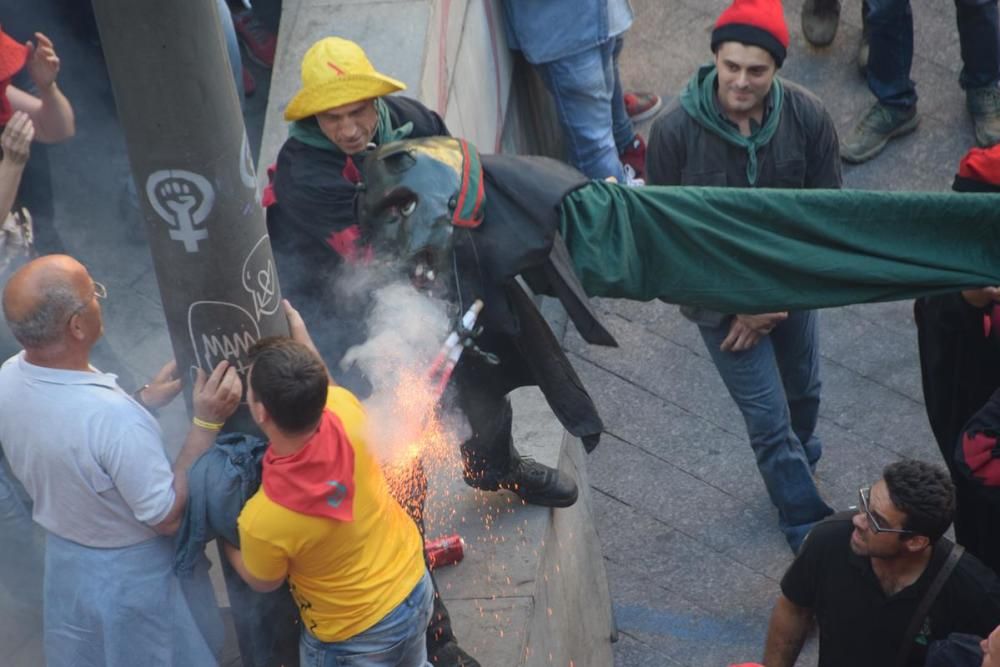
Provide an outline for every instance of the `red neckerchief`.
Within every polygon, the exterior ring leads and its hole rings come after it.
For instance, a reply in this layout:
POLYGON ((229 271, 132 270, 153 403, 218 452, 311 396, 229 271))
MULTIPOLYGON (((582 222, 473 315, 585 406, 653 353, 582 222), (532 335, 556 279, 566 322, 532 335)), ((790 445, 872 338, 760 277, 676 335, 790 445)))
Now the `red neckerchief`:
POLYGON ((276 456, 269 447, 263 459, 262 484, 267 497, 286 508, 306 515, 323 517, 347 522, 353 520, 353 500, 355 496, 355 458, 354 451, 339 419, 330 410, 324 410, 318 430, 298 453, 286 456, 276 456))
POLYGON ((7 88, 11 82, 11 78, 0 81, 0 128, 6 125, 13 115, 13 108, 7 96, 7 88))

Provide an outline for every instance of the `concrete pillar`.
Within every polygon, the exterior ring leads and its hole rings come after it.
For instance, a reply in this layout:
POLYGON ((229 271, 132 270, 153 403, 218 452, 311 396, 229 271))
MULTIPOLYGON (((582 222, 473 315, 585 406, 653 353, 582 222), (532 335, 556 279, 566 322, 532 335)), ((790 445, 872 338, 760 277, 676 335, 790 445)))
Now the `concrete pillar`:
POLYGON ((223 358, 245 371, 247 347, 262 336, 287 334, 277 277, 256 182, 255 171, 214 0, 92 0, 143 215, 174 354, 185 376, 196 366, 208 371, 223 358))

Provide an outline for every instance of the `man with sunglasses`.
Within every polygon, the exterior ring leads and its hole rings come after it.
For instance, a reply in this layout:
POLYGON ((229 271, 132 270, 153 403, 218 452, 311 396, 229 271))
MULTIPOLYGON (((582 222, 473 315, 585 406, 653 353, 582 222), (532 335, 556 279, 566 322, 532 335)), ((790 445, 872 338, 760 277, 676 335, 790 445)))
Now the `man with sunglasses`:
MULTIPOLYGON (((782 579, 781 591, 771 618, 764 658, 767 667, 792 667, 815 618, 820 640, 819 667, 841 667, 890 666, 898 663, 907 629, 925 594, 948 555, 951 544, 943 535, 951 523, 955 509, 954 488, 947 472, 940 467, 916 460, 902 460, 885 467, 882 479, 859 491, 857 512, 839 514, 818 524, 806 539, 799 554, 782 579)), ((908 649, 905 665, 923 665, 928 644, 956 632, 986 636, 1000 621, 1000 579, 973 556, 964 552, 933 601, 908 649)))
MULTIPOLYGON (((148 410, 167 404, 182 388, 172 361, 133 398, 118 386, 115 375, 101 372, 90 364, 91 350, 103 333, 101 301, 108 293, 77 260, 65 255, 48 255, 29 262, 11 277, 3 292, 3 313, 12 332, 25 349, 0 367, 0 440, 11 469, 33 501, 32 518, 46 530, 43 615, 46 664, 50 667, 131 667, 146 664, 185 666, 215 664, 217 658, 202 631, 206 619, 194 615, 203 609, 190 605, 173 570, 173 534, 178 530, 188 497, 187 468, 214 443, 219 427, 238 406, 243 388, 234 368, 222 361, 208 377, 199 369, 193 392, 194 422, 172 467, 166 456, 159 426, 148 410)), ((206 571, 190 590, 200 585, 210 590, 206 571)))

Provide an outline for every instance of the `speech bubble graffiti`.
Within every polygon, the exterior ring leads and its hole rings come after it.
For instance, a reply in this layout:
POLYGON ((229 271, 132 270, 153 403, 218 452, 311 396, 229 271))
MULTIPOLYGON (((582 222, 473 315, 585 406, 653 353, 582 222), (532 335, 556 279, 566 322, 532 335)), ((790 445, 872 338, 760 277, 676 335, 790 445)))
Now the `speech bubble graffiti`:
POLYGON ((222 360, 228 361, 245 378, 246 371, 249 367, 248 349, 262 337, 257 322, 247 310, 232 303, 217 301, 196 301, 189 306, 188 315, 188 330, 198 365, 208 373, 222 360))

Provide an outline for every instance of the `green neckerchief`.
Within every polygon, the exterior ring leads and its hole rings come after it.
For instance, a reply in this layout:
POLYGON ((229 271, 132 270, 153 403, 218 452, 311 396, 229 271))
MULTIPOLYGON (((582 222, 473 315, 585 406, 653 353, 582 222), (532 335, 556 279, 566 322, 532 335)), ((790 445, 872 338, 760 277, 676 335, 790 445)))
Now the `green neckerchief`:
POLYGON ((695 121, 727 142, 745 148, 749 156, 746 174, 750 185, 755 186, 758 174, 757 149, 771 140, 778 126, 783 98, 783 87, 779 78, 774 77, 770 93, 771 109, 763 124, 748 137, 743 136, 737 128, 720 118, 715 104, 717 73, 715 64, 701 66, 681 94, 680 101, 683 108, 695 121))
MULTIPOLYGON (((289 136, 313 147, 325 150, 339 151, 336 145, 326 137, 320 128, 314 115, 304 119, 292 122, 289 127, 289 136)), ((405 123, 397 128, 393 128, 388 107, 381 98, 375 98, 375 106, 378 117, 375 139, 376 144, 381 145, 406 138, 411 134, 413 127, 412 121, 405 123)))

